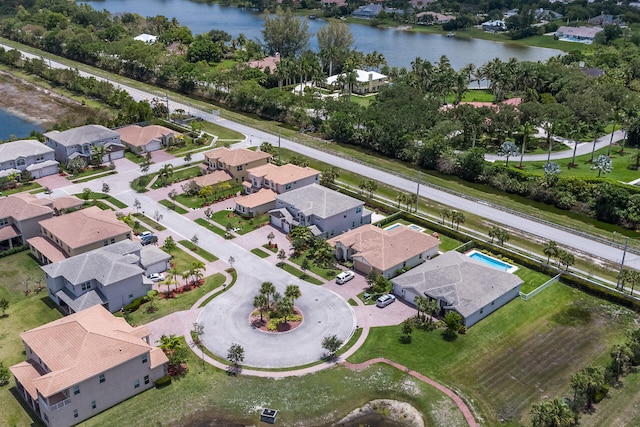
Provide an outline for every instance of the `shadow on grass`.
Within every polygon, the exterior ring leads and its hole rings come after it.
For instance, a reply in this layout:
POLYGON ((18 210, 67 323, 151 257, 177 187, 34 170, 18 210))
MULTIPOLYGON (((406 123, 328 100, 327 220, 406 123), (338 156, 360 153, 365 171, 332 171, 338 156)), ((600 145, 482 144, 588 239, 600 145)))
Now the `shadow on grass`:
POLYGON ((43 426, 47 426, 40 419, 35 412, 26 402, 22 397, 15 386, 11 388, 10 387, 9 391, 18 402, 25 412, 28 414, 32 421, 31 425, 32 427, 39 426, 37 427, 43 426))
POLYGON ((455 331, 452 331, 448 329, 445 329, 441 334, 442 338, 446 341, 451 342, 455 341, 457 339, 458 335, 455 331))

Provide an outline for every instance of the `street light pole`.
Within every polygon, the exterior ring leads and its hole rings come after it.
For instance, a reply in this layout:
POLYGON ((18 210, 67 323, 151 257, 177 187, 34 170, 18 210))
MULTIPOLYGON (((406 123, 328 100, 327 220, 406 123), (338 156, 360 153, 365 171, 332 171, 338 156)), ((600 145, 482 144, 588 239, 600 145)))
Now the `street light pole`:
POLYGON ((418 177, 416 194, 417 198, 416 196, 415 212, 417 213, 418 209, 419 198, 419 194, 421 178, 421 171, 418 171, 418 177))
POLYGON ((622 258, 620 266, 617 282, 616 288, 617 290, 620 286, 622 272, 624 267, 624 263, 628 246, 629 238, 629 236, 626 236, 626 239, 622 258))

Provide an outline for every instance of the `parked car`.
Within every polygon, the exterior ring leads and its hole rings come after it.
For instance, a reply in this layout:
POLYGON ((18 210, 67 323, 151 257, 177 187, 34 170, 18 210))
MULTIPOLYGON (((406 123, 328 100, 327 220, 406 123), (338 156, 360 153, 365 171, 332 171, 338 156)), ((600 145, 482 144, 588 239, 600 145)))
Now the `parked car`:
POLYGON ((141 235, 140 236, 142 245, 146 245, 157 242, 157 237, 154 235, 150 233, 149 234, 141 235))
POLYGON ((147 236, 151 236, 153 235, 152 232, 148 231, 144 231, 138 234, 138 235, 141 239, 147 236))
POLYGON ((342 272, 337 275, 336 279, 336 283, 341 285, 354 278, 355 274, 351 271, 347 270, 342 272))
POLYGON ((148 278, 154 282, 157 282, 164 281, 165 278, 164 277, 163 273, 154 273, 148 276, 148 278))
POLYGON ((386 294, 379 297, 376 302, 376 306, 382 308, 383 308, 394 302, 395 302, 396 299, 394 295, 388 294, 386 294))

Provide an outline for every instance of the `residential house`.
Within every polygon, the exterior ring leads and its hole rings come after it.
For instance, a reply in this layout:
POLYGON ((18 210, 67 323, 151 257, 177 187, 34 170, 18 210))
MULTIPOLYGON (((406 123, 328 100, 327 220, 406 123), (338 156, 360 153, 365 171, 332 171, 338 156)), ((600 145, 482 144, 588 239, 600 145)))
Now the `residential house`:
POLYGON ((504 20, 490 20, 492 21, 487 21, 481 24, 481 27, 483 31, 488 32, 493 32, 493 33, 506 31, 506 25, 504 20))
POLYGON ((152 288, 153 282, 146 277, 150 273, 166 270, 171 256, 155 246, 143 246, 138 242, 124 240, 116 243, 43 266, 50 298, 59 305, 64 312, 69 313, 77 312, 98 304, 113 312, 120 310, 135 299, 145 296, 152 288), (145 257, 150 270, 145 271, 142 261, 145 257))
POLYGON ((132 152, 138 154, 142 154, 159 150, 165 147, 169 147, 171 143, 174 143, 177 138, 181 137, 181 134, 163 126, 155 125, 144 126, 134 125, 130 125, 115 130, 120 136, 121 143, 132 152))
POLYGON ((295 226, 309 227, 313 235, 330 238, 365 224, 371 224, 371 212, 364 208, 364 202, 317 184, 312 184, 276 196, 276 208, 270 211, 271 224, 287 233, 295 226))
MULTIPOLYGON (((356 82, 352 89, 353 93, 362 94, 377 92, 381 87, 389 84, 389 80, 388 76, 382 74, 374 71, 368 71, 357 69, 353 71, 356 73, 356 82)), ((342 75, 335 75, 327 78, 325 82, 326 86, 336 86, 341 84, 340 79, 342 75)))
POLYGON ((114 212, 109 210, 104 211, 95 206, 87 208, 61 216, 40 221, 40 235, 28 239, 31 252, 42 264, 46 264, 58 261, 127 239, 131 239, 131 230, 128 225, 117 219, 114 212))
POLYGON ((558 20, 563 18, 563 14, 548 9, 538 8, 536 10, 534 15, 537 20, 544 21, 551 21, 558 20))
POLYGON ((271 156, 269 153, 241 148, 232 150, 225 147, 221 147, 204 153, 205 160, 203 167, 209 172, 220 170, 225 171, 231 175, 236 184, 240 184, 248 178, 248 171, 253 168, 269 163, 271 156))
POLYGON ((58 173, 58 163, 55 159, 54 150, 48 147, 44 144, 36 140, 19 140, 0 144, 0 177, 6 177, 14 173, 19 175, 25 170, 31 173, 32 177, 37 179, 46 176, 58 173))
POLYGON ((0 249, 4 250, 13 247, 27 244, 28 239, 38 236, 40 232, 40 227, 39 222, 54 217, 54 211, 51 201, 46 199, 39 199, 35 195, 26 193, 20 193, 0 198, 0 249))
POLYGON ((442 14, 440 13, 429 11, 421 12, 416 15, 419 24, 431 25, 442 24, 447 23, 455 19, 455 16, 442 14))
POLYGON ((414 9, 415 10, 420 10, 424 8, 428 5, 435 2, 437 0, 410 0, 409 3, 410 7, 414 9))
POLYGON ((383 9, 383 6, 380 4, 368 4, 358 7, 352 14, 353 17, 367 19, 371 19, 377 17, 383 9))
POLYGON ((81 158, 88 164, 92 157, 92 146, 104 146, 107 151, 103 158, 103 162, 107 162, 124 157, 124 153, 125 147, 121 144, 120 135, 116 132, 100 125, 87 125, 60 132, 56 130, 45 133, 45 144, 49 147, 55 149, 55 158, 58 162, 66 164, 71 160, 77 157, 81 158))
POLYGON ((273 209, 276 207, 276 193, 270 189, 262 188, 258 191, 235 199, 235 211, 243 215, 253 217, 260 215, 273 209))
POLYGON ((248 170, 248 180, 243 183, 246 192, 250 194, 264 188, 273 190, 275 193, 279 194, 315 183, 319 183, 319 178, 320 172, 310 167, 302 167, 291 164, 287 164, 279 166, 269 163, 248 170))
POLYGON ((386 278, 390 278, 397 275, 399 270, 412 268, 437 255, 440 242, 439 238, 412 229, 401 224, 391 229, 387 230, 368 224, 346 232, 329 240, 328 243, 335 248, 335 257, 341 261, 352 261, 354 269, 364 274, 373 272, 386 278))
POLYGON ((555 33, 555 37, 562 41, 577 42, 588 44, 592 44, 596 35, 604 29, 600 27, 588 27, 582 26, 578 27, 560 26, 555 33))
POLYGON ((347 1, 345 0, 321 0, 321 3, 324 8, 328 8, 335 7, 339 8, 342 7, 347 6, 347 1))
POLYGON ((277 53, 273 56, 268 56, 264 58, 253 61, 247 63, 250 68, 257 68, 264 72, 268 70, 272 74, 275 72, 280 61, 280 55, 281 54, 277 53))
POLYGON ((588 20, 588 24, 603 27, 607 25, 625 25, 621 17, 609 14, 600 13, 601 14, 588 20))
POLYGON ((416 296, 424 296, 436 301, 443 312, 454 311, 462 316, 464 325, 468 328, 498 309, 519 295, 522 279, 513 274, 497 270, 481 262, 455 251, 450 251, 424 263, 405 273, 392 279, 394 294, 402 298, 408 303, 413 304, 416 296))
POLYGON ((158 36, 153 35, 145 33, 144 33, 134 37, 135 42, 136 41, 141 41, 147 44, 152 44, 156 42, 158 38, 158 36))
POLYGON ((56 216, 71 212, 82 208, 84 204, 84 201, 75 196, 63 196, 50 200, 54 211, 54 213, 56 216))
POLYGON ((168 359, 161 349, 149 344, 150 331, 146 326, 132 327, 122 318, 116 317, 98 305, 20 334, 25 348, 26 361, 10 367, 16 383, 16 392, 48 427, 66 427, 77 424, 117 404, 153 387, 158 379, 166 375, 168 359))

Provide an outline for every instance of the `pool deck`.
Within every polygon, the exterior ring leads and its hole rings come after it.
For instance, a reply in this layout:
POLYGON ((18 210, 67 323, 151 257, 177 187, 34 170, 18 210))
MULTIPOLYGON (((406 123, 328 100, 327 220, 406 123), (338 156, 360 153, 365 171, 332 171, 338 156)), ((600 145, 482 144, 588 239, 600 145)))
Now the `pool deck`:
POLYGON ((465 253, 466 256, 484 263, 486 265, 496 269, 496 270, 503 271, 514 274, 519 268, 519 267, 513 265, 505 262, 499 259, 485 254, 474 249, 465 253), (500 268, 496 268, 496 264, 505 266, 505 269, 500 268), (493 262, 485 262, 485 260, 490 260, 493 262), (478 255, 474 257, 475 253, 478 255))

